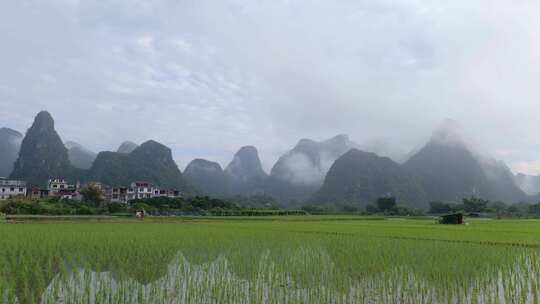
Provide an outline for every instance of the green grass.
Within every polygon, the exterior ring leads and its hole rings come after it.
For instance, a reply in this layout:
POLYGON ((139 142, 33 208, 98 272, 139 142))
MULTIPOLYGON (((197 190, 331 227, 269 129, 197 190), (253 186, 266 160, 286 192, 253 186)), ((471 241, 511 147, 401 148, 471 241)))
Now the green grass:
POLYGON ((119 218, 63 219, 59 223, 53 218, 19 218, 16 224, 0 224, 0 303, 55 303, 61 300, 65 303, 382 303, 510 303, 535 302, 538 296, 540 265, 540 220, 472 220, 461 226, 438 225, 433 218, 416 219, 337 216, 291 216, 287 217, 242 218, 148 218, 143 221, 119 218))

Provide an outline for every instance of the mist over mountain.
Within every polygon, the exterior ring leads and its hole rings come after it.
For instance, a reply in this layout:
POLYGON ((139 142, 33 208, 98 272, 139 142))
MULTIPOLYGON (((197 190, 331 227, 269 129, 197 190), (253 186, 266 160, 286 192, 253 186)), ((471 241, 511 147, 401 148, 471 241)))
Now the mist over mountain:
POLYGON ((319 142, 309 139, 301 139, 295 147, 279 158, 278 162, 273 166, 268 183, 268 191, 274 196, 283 200, 302 201, 310 197, 318 190, 323 183, 326 175, 333 163, 341 156, 352 148, 359 146, 352 142, 347 135, 339 135, 327 140, 319 142))
POLYGON ((453 122, 448 122, 435 131, 426 145, 417 152, 404 164, 405 168, 414 174, 419 178, 429 200, 459 201, 464 197, 477 196, 488 199, 516 202, 526 199, 526 195, 515 185, 513 175, 505 164, 479 152, 474 148, 471 142, 466 140, 453 122))
POLYGON ((28 181, 32 185, 43 186, 49 178, 62 177, 74 182, 97 181, 112 185, 125 185, 137 180, 147 181, 163 187, 174 188, 189 193, 195 193, 197 188, 201 193, 215 197, 264 195, 270 195, 289 207, 299 207, 307 200, 325 204, 362 202, 366 203, 378 196, 390 194, 395 195, 405 203, 415 207, 426 206, 426 202, 439 200, 454 201, 473 195, 488 199, 509 202, 531 201, 540 188, 540 178, 521 175, 514 176, 505 163, 497 160, 475 147, 474 142, 466 138, 455 123, 448 122, 434 132, 429 141, 402 165, 389 158, 357 149, 359 145, 353 142, 344 134, 319 142, 308 139, 301 139, 294 148, 279 158, 268 176, 263 169, 257 149, 252 146, 241 147, 224 171, 218 163, 196 158, 186 168, 185 175, 180 171, 169 148, 155 141, 148 141, 139 146, 129 142, 122 144, 118 152, 102 152, 96 155, 76 142, 63 142, 55 129, 53 117, 47 112, 39 112, 22 141, 20 133, 6 128, 0 129, 0 148, 4 149, 0 159, 4 172, 10 171, 9 164, 14 163, 11 177, 28 181))
POLYGON ((490 157, 485 157, 479 159, 487 179, 487 184, 485 192, 485 197, 492 200, 497 200, 507 202, 521 202, 530 200, 527 193, 522 190, 516 182, 515 176, 504 162, 496 160, 490 157))
POLYGON ((118 147, 117 152, 120 153, 130 153, 134 151, 138 146, 136 143, 129 141, 125 141, 118 147))
POLYGON ((519 174, 515 175, 515 181, 519 188, 527 194, 530 195, 538 195, 540 192, 540 175, 535 176, 523 174, 519 173, 519 174))
POLYGON ((386 157, 380 157, 373 153, 352 149, 339 158, 332 166, 327 175, 323 185, 319 191, 315 194, 311 200, 312 202, 325 205, 332 204, 336 205, 343 204, 361 204, 364 206, 383 196, 390 195, 396 197, 399 203, 406 206, 411 207, 423 208, 427 207, 427 200, 424 192, 418 180, 399 164, 386 157))
POLYGON ((309 139, 301 139, 294 148, 281 157, 273 167, 270 176, 275 179, 281 181, 285 181, 293 185, 311 185, 320 186, 323 182, 327 172, 335 161, 341 156, 352 148, 359 146, 350 141, 347 135, 339 135, 325 141, 319 142, 309 139))
POLYGON ((184 172, 185 178, 199 190, 204 194, 215 197, 226 197, 229 193, 229 183, 227 175, 218 163, 202 159, 195 159, 189 163, 184 172))
POLYGON ((10 175, 14 168, 14 164, 17 159, 23 137, 23 135, 17 131, 7 128, 0 128, 0 177, 6 177, 10 175))
POLYGON ((97 156, 97 154, 84 147, 78 143, 72 141, 68 141, 64 144, 68 150, 69 159, 72 165, 77 168, 82 169, 89 169, 97 156))
POLYGON ((265 171, 264 171, 256 148, 252 146, 244 146, 235 154, 233 159, 226 168, 225 170, 230 182, 230 195, 252 195, 264 193, 268 176, 265 171))

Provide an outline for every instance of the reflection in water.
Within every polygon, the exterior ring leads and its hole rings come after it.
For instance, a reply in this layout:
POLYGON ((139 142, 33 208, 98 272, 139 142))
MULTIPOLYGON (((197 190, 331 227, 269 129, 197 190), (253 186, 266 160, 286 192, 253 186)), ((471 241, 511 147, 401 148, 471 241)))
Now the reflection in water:
MULTIPOLYGON (((536 303, 540 295, 538 285, 538 273, 533 269, 539 269, 537 262, 527 258, 521 259, 512 270, 505 273, 500 272, 496 277, 475 284, 447 289, 442 289, 417 276, 409 269, 396 269, 389 273, 375 275, 359 280, 350 280, 345 288, 336 288, 329 284, 312 286, 297 284, 291 275, 279 268, 267 252, 261 257, 257 274, 254 280, 241 278, 235 275, 229 262, 225 257, 221 256, 214 261, 198 265, 190 263, 180 254, 168 267, 164 276, 153 282, 145 284, 132 279, 117 277, 110 272, 97 272, 80 268, 64 276, 58 274, 52 281, 43 294, 41 303, 212 303, 416 303, 536 303)), ((330 278, 334 268, 332 260, 318 260, 321 275, 330 278)))

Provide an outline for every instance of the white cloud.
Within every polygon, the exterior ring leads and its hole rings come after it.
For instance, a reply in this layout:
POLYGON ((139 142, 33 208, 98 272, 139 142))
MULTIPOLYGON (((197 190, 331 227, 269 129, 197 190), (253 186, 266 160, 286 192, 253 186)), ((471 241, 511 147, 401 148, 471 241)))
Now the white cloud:
POLYGON ((515 172, 521 173, 529 175, 539 175, 540 169, 540 161, 536 160, 532 161, 525 161, 515 162, 511 164, 511 169, 515 172))
MULTIPOLYGON (((196 157, 205 157, 226 164, 239 146, 250 144, 258 146, 267 168, 301 137, 321 139, 345 132, 359 143, 378 141, 389 142, 400 151, 411 149, 426 139, 433 128, 449 116, 459 122, 489 151, 511 151, 496 154, 519 170, 521 162, 539 162, 540 141, 536 138, 540 131, 536 116, 540 109, 536 80, 540 78, 535 67, 540 60, 540 22, 535 13, 540 7, 537 1, 424 1, 420 0, 346 1, 300 0, 296 1, 124 0, 91 1, 80 0, 8 1, 0 3, 0 32, 4 33, 0 58, 0 104, 3 113, 0 124, 24 131, 31 122, 33 114, 42 109, 51 111, 64 138, 73 139, 95 150, 113 149, 126 138, 140 142, 152 138, 171 146, 181 165, 196 157)), ((531 173, 540 168, 529 165, 531 173)))

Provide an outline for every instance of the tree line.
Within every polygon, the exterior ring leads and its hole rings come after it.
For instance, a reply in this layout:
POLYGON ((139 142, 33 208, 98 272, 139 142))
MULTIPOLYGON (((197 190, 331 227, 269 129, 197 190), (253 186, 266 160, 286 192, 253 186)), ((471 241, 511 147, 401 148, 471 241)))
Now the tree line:
POLYGON ((442 214, 459 212, 480 214, 481 213, 487 213, 502 216, 540 216, 540 203, 532 204, 522 202, 513 204, 506 204, 500 201, 492 201, 476 197, 465 198, 460 202, 443 202, 439 201, 431 202, 428 213, 435 214, 442 214))
POLYGON ((205 196, 200 196, 185 198, 168 198, 164 197, 133 200, 129 204, 117 203, 111 203, 105 204, 100 196, 91 191, 82 191, 83 197, 81 201, 68 199, 52 198, 34 200, 24 197, 15 197, 0 203, 0 213, 12 215, 98 215, 131 214, 144 210, 147 214, 164 216, 185 215, 230 216, 255 216, 278 215, 301 215, 307 213, 302 210, 294 210, 282 209, 275 205, 261 206, 260 198, 254 198, 255 202, 245 198, 241 204, 232 199, 218 199, 205 196))
POLYGON ((424 211, 419 209, 407 207, 397 204, 396 198, 391 196, 384 196, 376 199, 373 203, 369 204, 364 208, 360 207, 360 204, 344 203, 340 205, 329 205, 331 206, 308 204, 303 206, 302 210, 312 214, 318 214, 339 213, 352 214, 375 215, 402 216, 418 216, 425 215, 424 211))

